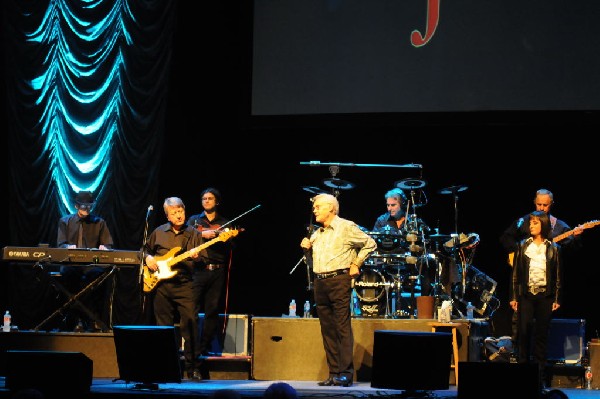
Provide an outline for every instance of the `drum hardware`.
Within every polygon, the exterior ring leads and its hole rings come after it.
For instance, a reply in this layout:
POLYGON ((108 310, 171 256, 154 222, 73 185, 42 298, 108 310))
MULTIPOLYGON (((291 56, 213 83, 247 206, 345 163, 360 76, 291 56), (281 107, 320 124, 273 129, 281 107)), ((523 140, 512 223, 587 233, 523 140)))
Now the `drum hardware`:
POLYGON ((444 234, 440 234, 437 232, 434 234, 432 234, 428 236, 428 239, 433 241, 440 242, 447 241, 447 240, 451 239, 451 235, 444 234))
POLYGON ((377 250, 380 252, 387 253, 398 252, 399 249, 404 246, 404 241, 403 237, 398 234, 386 232, 371 232, 367 234, 374 239, 377 244, 377 250))
MULTIPOLYGON (((452 239, 454 240, 454 244, 452 247, 455 253, 460 246, 460 238, 458 234, 458 193, 464 191, 468 189, 468 187, 463 185, 455 185, 439 190, 439 194, 452 194, 454 199, 454 218, 455 230, 453 235, 452 233, 452 239)), ((464 292, 466 284, 466 268, 467 264, 463 262, 462 285, 464 296, 464 292)))
POLYGON ((459 283, 452 291, 452 296, 455 300, 458 310, 466 310, 467 303, 470 302, 475 306, 475 311, 483 317, 491 317, 495 311, 499 308, 500 302, 495 296, 495 292, 497 285, 496 281, 479 270, 472 265, 469 265, 466 275, 466 285, 463 290, 459 283))

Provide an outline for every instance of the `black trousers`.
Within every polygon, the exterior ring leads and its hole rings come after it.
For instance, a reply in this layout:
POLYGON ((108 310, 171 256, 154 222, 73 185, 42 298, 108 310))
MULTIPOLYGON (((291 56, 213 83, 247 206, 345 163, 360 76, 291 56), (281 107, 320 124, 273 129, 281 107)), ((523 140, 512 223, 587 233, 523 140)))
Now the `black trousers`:
POLYGON ((546 296, 546 293, 539 293, 535 295, 527 293, 519 299, 517 339, 518 343, 518 358, 519 362, 537 361, 542 372, 544 370, 547 359, 547 346, 548 336, 552 315, 553 296, 546 296))
POLYGON ((166 326, 173 325, 179 320, 180 331, 181 335, 184 340, 184 347, 185 369, 189 372, 194 370, 198 366, 196 356, 195 356, 198 338, 198 318, 195 309, 192 281, 191 277, 186 277, 178 275, 170 279, 162 280, 156 289, 155 295, 153 303, 154 307, 154 313, 157 325, 162 325, 166 326))
POLYGON ((347 274, 342 274, 331 278, 314 280, 314 294, 317 314, 319 318, 324 348, 330 377, 345 376, 352 380, 354 376, 353 355, 353 348, 354 342, 351 324, 350 304, 351 298, 351 277, 347 274))
POLYGON ((199 269, 195 271, 194 278, 194 299, 196 314, 200 313, 204 310, 204 318, 203 327, 196 355, 207 355, 209 351, 212 341, 217 335, 219 328, 219 308, 227 271, 226 265, 218 269, 212 270, 199 269))

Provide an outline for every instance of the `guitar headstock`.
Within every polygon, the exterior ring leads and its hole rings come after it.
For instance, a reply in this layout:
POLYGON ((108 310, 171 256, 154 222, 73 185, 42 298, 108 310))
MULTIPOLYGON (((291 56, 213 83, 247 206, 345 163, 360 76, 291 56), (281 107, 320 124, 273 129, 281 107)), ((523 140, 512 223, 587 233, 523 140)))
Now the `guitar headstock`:
POLYGON ((219 233, 218 239, 224 242, 231 238, 237 236, 241 230, 242 231, 244 230, 242 229, 228 229, 223 231, 219 233))

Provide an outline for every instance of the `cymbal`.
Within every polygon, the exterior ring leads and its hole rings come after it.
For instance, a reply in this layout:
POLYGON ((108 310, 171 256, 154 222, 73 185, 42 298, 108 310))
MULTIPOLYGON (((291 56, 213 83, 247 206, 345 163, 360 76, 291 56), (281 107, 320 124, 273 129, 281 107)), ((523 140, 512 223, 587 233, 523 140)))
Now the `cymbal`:
POLYGON ((446 241, 452 238, 451 235, 441 234, 432 234, 428 236, 428 238, 434 241, 446 241))
POLYGON ((455 194, 461 192, 462 192, 468 189, 468 187, 463 185, 454 185, 456 186, 452 186, 445 188, 441 189, 439 192, 439 194, 455 194))
POLYGON ((354 184, 348 181, 337 178, 329 178, 324 180, 323 179, 323 184, 328 187, 336 189, 348 190, 354 188, 355 186, 354 184))
POLYGON ((303 186, 302 188, 303 190, 315 195, 325 193, 325 190, 322 189, 318 187, 312 186, 303 186))
POLYGON ((409 179, 405 179, 395 182, 394 185, 398 188, 405 190, 414 190, 423 188, 426 184, 426 182, 422 180, 407 178, 409 179))

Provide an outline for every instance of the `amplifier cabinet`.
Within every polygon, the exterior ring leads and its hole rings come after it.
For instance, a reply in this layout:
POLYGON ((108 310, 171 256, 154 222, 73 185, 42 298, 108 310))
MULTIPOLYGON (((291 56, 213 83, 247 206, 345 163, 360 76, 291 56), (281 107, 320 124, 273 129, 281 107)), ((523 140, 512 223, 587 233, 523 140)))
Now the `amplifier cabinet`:
POLYGON ((585 350, 585 319, 552 319, 549 331, 547 348, 548 362, 552 363, 576 365, 581 363, 585 350))
MULTIPOLYGON (((222 328, 225 321, 225 314, 219 314, 219 325, 218 334, 211 343, 210 352, 220 356, 250 356, 248 348, 250 340, 249 337, 249 315, 228 314, 224 333, 222 328)), ((199 335, 201 334, 204 321, 204 313, 200 313, 198 320, 199 335)))
POLYGON ((595 390, 600 389, 600 342, 596 340, 588 343, 589 357, 589 364, 592 370, 592 376, 591 387, 595 390))

